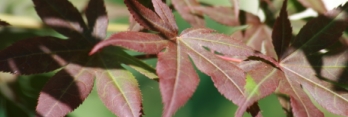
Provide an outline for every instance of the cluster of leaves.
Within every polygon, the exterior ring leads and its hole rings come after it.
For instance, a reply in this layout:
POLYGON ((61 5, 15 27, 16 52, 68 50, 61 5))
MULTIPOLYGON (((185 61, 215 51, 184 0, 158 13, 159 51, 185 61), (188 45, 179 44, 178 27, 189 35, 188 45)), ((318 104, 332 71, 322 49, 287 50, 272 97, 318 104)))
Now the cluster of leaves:
MULTIPOLYGON (((348 116, 348 106, 347 77, 348 53, 347 44, 341 36, 348 25, 348 3, 331 11, 322 14, 308 22, 294 38, 286 8, 288 0, 284 0, 279 16, 275 21, 272 33, 266 25, 262 24, 256 16, 244 12, 244 22, 240 20, 240 11, 237 5, 232 8, 209 6, 201 6, 196 0, 172 0, 171 2, 180 15, 191 24, 194 28, 187 29, 179 33, 172 11, 162 0, 151 0, 151 5, 145 5, 136 0, 124 0, 131 14, 129 31, 119 32, 104 40, 108 21, 103 0, 90 0, 84 14, 88 23, 86 24, 77 9, 68 0, 33 0, 37 13, 45 24, 67 37, 67 40, 49 36, 32 38, 20 41, 0 51, 0 71, 18 74, 34 74, 57 70, 56 74, 47 82, 40 94, 36 111, 38 116, 63 116, 78 107, 91 92, 95 78, 99 95, 105 106, 118 116, 123 117, 138 117, 143 115, 140 90, 137 82, 130 72, 124 69, 120 64, 125 64, 133 68, 151 79, 159 80, 160 90, 164 106, 163 117, 170 117, 189 100, 198 86, 199 78, 193 65, 199 70, 211 77, 215 86, 221 94, 239 107, 235 116, 240 117, 247 111, 254 116, 262 116, 257 101, 273 93, 279 94, 279 99, 283 107, 288 114, 300 117, 320 117, 325 115, 312 103, 311 98, 327 110, 338 115, 348 116), (237 32, 232 35, 220 34, 210 28, 204 28, 203 14, 208 15, 218 22, 230 26, 237 26, 244 23, 255 26, 244 31, 237 32), (124 52, 120 47, 152 55, 157 55, 158 60, 156 70, 124 52), (256 33, 263 32, 263 37, 251 37, 256 33), (222 17, 227 13, 232 15, 229 17, 222 17)), ((239 0, 232 0, 233 3, 237 4, 239 0)), ((301 0, 305 3, 309 1, 301 0)))

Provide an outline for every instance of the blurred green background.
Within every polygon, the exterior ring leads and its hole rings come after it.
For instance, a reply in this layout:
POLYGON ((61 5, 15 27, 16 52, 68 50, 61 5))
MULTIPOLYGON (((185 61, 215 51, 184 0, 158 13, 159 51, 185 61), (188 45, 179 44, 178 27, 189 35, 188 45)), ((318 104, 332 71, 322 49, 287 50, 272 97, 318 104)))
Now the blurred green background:
MULTIPOLYGON (((18 76, 1 73, 0 76, 0 117, 19 117, 34 116, 34 112, 38 95, 40 90, 46 82, 55 72, 51 72, 49 73, 16 77, 18 76)), ((221 95, 217 90, 209 77, 203 74, 198 71, 200 78, 200 83, 192 98, 175 114, 175 117, 233 117, 237 107, 221 95)), ((135 75, 139 82, 143 97, 144 117, 160 117, 162 112, 162 104, 159 90, 157 82, 149 79, 126 66, 124 66, 128 69, 135 75)), ((62 37, 54 31, 48 28, 38 28, 36 27, 16 25, 17 26, 6 28, 0 28, 0 50, 19 40, 36 36, 43 36, 48 35, 62 37)), ((0 0, 0 19, 9 16, 21 17, 33 19, 36 21, 40 21, 34 10, 32 2, 29 0, 0 0)), ((68 115, 70 117, 115 117, 102 103, 94 89, 92 92, 80 107, 68 115)), ((106 0, 107 4, 108 13, 110 20, 110 24, 114 24, 115 28, 108 32, 108 36, 120 30, 125 30, 124 26, 127 25, 129 15, 126 8, 123 4, 123 0, 106 0)), ((259 101, 262 113, 265 117, 286 117, 275 95, 273 94, 259 101)), ((235 28, 221 25, 206 17, 207 26, 226 34, 230 34, 234 32, 235 28)), ((257 14, 258 12, 259 0, 240 0, 243 4, 242 9, 257 14)), ((290 0, 289 11, 296 13, 304 10, 304 7, 299 5, 295 0, 290 0)), ((216 5, 231 6, 229 0, 199 0, 203 2, 216 5)), ((190 27, 188 23, 186 22, 175 12, 175 17, 180 30, 183 30, 190 27)), ((85 5, 87 0, 69 0, 81 10, 85 5)), ((156 59, 150 59, 144 61, 152 66, 156 65, 156 59)), ((280 4, 283 0, 273 0, 275 7, 279 8, 280 4)), ((328 117, 339 117, 329 113, 325 111, 325 115, 328 117)), ((130 54, 135 54, 137 53, 129 51, 130 54)), ((245 114, 245 117, 249 117, 251 115, 245 114)), ((294 26, 294 28, 299 28, 301 27, 294 26)))

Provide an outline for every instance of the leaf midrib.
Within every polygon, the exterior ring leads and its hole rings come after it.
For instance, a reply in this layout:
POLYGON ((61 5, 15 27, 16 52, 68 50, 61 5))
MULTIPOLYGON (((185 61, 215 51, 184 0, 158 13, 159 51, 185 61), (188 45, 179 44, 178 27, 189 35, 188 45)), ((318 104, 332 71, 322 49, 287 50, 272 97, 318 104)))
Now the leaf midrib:
MULTIPOLYGON (((133 116, 134 117, 135 117, 134 113, 133 113, 134 111, 132 107, 129 105, 131 104, 127 97, 124 95, 127 94, 123 92, 123 88, 120 87, 119 83, 115 80, 116 78, 114 77, 109 69, 104 69, 104 71, 106 71, 108 76, 112 77, 111 78, 111 79, 118 89, 120 89, 119 91, 121 92, 122 96, 125 100, 127 104, 127 107, 130 109, 133 116)), ((98 55, 98 56, 101 61, 103 65, 103 66, 107 68, 108 65, 106 64, 104 60, 103 60, 101 55, 98 55)))
POLYGON ((183 41, 182 40, 180 37, 177 37, 179 41, 183 43, 184 45, 190 49, 203 58, 211 64, 220 71, 231 81, 241 94, 242 95, 244 95, 243 90, 242 92, 242 88, 241 90, 239 86, 238 88, 238 85, 231 79, 233 78, 231 78, 221 69, 219 69, 221 68, 217 66, 219 65, 213 64, 215 63, 211 61, 201 54, 195 50, 191 47, 190 47, 188 43, 186 43, 183 41))
POLYGON ((296 75, 312 84, 313 84, 318 87, 336 96, 340 98, 346 102, 348 102, 348 99, 345 98, 340 95, 339 95, 336 93, 318 84, 308 78, 307 78, 304 76, 303 76, 300 74, 292 70, 290 69, 292 68, 283 67, 285 71, 286 70, 287 70, 296 75))
MULTIPOLYGON (((51 112, 53 109, 63 97, 66 93, 67 91, 67 89, 69 89, 73 84, 74 83, 79 80, 76 80, 80 78, 77 76, 80 76, 85 70, 86 72, 86 68, 82 67, 80 68, 83 69, 78 71, 80 72, 73 77, 75 79, 71 82, 70 82, 68 86, 67 87, 67 88, 65 88, 63 93, 62 94, 58 99, 58 101, 56 101, 47 113, 47 114, 51 113, 51 112)), ((90 61, 90 60, 86 63, 88 64, 90 61)), ((63 68, 62 70, 64 70, 63 68)))

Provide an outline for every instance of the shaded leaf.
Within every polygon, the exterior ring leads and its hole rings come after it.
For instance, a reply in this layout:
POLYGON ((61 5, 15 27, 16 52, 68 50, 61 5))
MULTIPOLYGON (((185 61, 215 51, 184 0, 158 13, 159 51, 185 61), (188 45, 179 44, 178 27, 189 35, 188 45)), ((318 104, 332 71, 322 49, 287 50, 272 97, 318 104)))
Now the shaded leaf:
POLYGON ((47 72, 57 69, 64 66, 70 62, 72 58, 80 53, 84 52, 88 52, 88 45, 85 45, 79 41, 73 39, 63 40, 53 37, 34 37, 36 38, 26 39, 18 42, 8 47, 0 52, 0 67, 1 71, 14 73, 17 74, 31 74, 47 72))
POLYGON ((247 112, 249 112, 250 113, 252 117, 262 117, 261 111, 259 105, 258 107, 258 103, 254 103, 253 105, 248 108, 247 112))
MULTIPOLYGON (((332 45, 337 42, 342 33, 346 28, 348 25, 346 20, 348 19, 345 15, 346 15, 346 11, 348 7, 348 4, 345 4, 345 5, 339 8, 329 12, 327 14, 318 16, 318 17, 313 19, 306 24, 300 31, 296 38, 292 44, 292 46, 305 50, 306 53, 311 54, 320 50, 328 47, 332 45)), ((288 51, 292 51, 294 50, 290 50, 288 51)))
POLYGON ((140 89, 138 88, 138 84, 136 80, 132 74, 128 71, 121 67, 118 62, 114 61, 112 56, 99 56, 99 63, 103 69, 97 71, 97 86, 98 94, 105 106, 111 111, 118 116, 123 117, 138 117, 142 115, 142 111, 141 102, 142 99, 140 89))
POLYGON ((141 4, 136 0, 124 0, 124 1, 133 17, 137 22, 145 28, 151 30, 157 31, 161 33, 162 33, 169 38, 171 38, 175 36, 177 32, 177 28, 176 27, 172 27, 173 25, 176 26, 176 24, 170 24, 174 17, 172 17, 173 15, 167 10, 171 10, 169 8, 163 9, 165 7, 169 7, 167 6, 162 6, 165 5, 165 4, 157 2, 154 1, 156 5, 155 4, 157 11, 156 9, 157 14, 153 11, 148 8, 147 8, 141 4), (159 16, 158 12, 162 14, 159 16), (165 17, 167 19, 161 19, 165 17))
POLYGON ((95 37, 98 39, 103 39, 105 38, 108 24, 108 19, 104 3, 104 0, 90 0, 87 7, 86 11, 86 15, 88 23, 88 25, 91 31, 89 31, 93 34, 91 35, 95 37))
POLYGON ((347 27, 346 18, 344 15, 348 5, 347 4, 324 15, 322 15, 308 22, 301 30, 296 39, 293 41, 292 46, 287 49, 287 56, 280 63, 282 69, 286 76, 281 81, 279 89, 280 92, 290 95, 291 105, 295 116, 311 116, 315 117, 324 115, 313 105, 308 96, 304 91, 308 92, 319 104, 331 112, 340 115, 347 116, 348 108, 346 105, 348 104, 348 96, 347 90, 338 90, 331 83, 338 83, 347 84, 347 82, 341 79, 346 77, 345 71, 347 70, 347 63, 348 59, 345 57, 348 53, 346 47, 338 42, 339 38, 347 27), (327 52, 320 51, 327 49, 327 52))
POLYGON ((71 37, 84 37, 83 34, 87 32, 87 27, 82 18, 78 10, 67 0, 33 0, 34 6, 35 4, 35 9, 38 14, 44 23, 54 29, 58 32, 66 36, 71 37))
POLYGON ((193 67, 187 55, 184 50, 182 50, 180 46, 178 47, 174 44, 169 44, 166 50, 158 55, 158 62, 156 67, 158 75, 160 79, 159 82, 162 99, 162 101, 164 104, 164 108, 163 117, 170 117, 177 111, 179 107, 183 106, 193 94, 196 89, 198 85, 199 80, 198 76, 193 67))
POLYGON ((158 77, 156 73, 156 70, 152 67, 136 58, 127 54, 127 53, 121 50, 120 48, 111 47, 109 48, 105 48, 102 53, 107 55, 114 56, 115 60, 127 65, 128 66, 132 68, 142 74, 149 78, 154 80, 158 80, 158 77), (115 52, 116 51, 118 52, 115 52))
POLYGON ((149 54, 155 54, 159 53, 162 49, 164 49, 168 42, 164 40, 161 36, 153 34, 138 32, 126 31, 128 32, 120 32, 113 35, 108 39, 99 43, 94 47, 90 53, 90 55, 95 53, 104 47, 111 45, 115 45, 124 47, 128 49, 135 50, 141 52, 143 52, 149 54))
POLYGON ((184 19, 190 23, 193 27, 204 27, 205 25, 205 23, 201 12, 197 11, 191 7, 193 7, 200 6, 197 0, 171 0, 171 1, 175 8, 183 18, 184 19))
POLYGON ((286 48, 288 48, 290 44, 292 36, 292 30, 290 22, 288 18, 288 15, 286 10, 287 0, 284 0, 284 1, 280 14, 277 19, 273 27, 274 32, 273 30, 272 36, 274 48, 276 52, 278 61, 280 61, 281 60, 286 48))
POLYGON ((94 81, 94 73, 87 68, 74 64, 68 64, 63 70, 59 72, 48 81, 40 93, 36 110, 37 116, 41 116, 48 117, 46 116, 55 117, 59 117, 64 116, 68 113, 75 109, 84 101, 91 91, 93 87, 94 81))
MULTIPOLYGON (((341 74, 347 69, 347 65, 345 64, 348 60, 346 57, 340 57, 343 56, 348 56, 348 52, 346 51, 334 56, 327 57, 323 57, 323 64, 315 64, 312 66, 321 68, 320 74, 317 74, 315 70, 311 66, 303 52, 297 52, 297 56, 282 62, 282 65, 287 76, 293 80, 300 83, 304 90, 307 90, 318 103, 331 112, 341 115, 347 116, 348 108, 346 105, 348 104, 348 95, 347 91, 335 91, 335 89, 325 81, 319 79, 323 78, 338 82, 339 81, 346 76, 336 75, 332 74, 341 74)), ((339 82, 344 84, 348 84, 348 82, 339 82)), ((317 56, 313 56, 313 58, 317 59, 317 56)))
POLYGON ((235 16, 235 12, 233 8, 229 7, 218 6, 210 7, 199 6, 195 7, 192 7, 192 9, 196 10, 205 14, 211 18, 219 23, 229 26, 238 26, 239 24, 239 20, 237 16, 235 16))

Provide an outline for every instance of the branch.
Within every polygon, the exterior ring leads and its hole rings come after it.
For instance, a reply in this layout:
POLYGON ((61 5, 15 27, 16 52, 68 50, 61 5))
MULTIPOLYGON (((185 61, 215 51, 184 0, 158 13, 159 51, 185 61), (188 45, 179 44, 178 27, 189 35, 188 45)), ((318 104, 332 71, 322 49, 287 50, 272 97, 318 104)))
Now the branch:
MULTIPOLYGON (((0 19, 1 19, 8 22, 13 27, 23 28, 34 29, 40 29, 44 27, 43 23, 40 21, 30 17, 21 16, 17 16, 5 14, 0 14, 0 19)), ((122 31, 126 31, 128 29, 128 25, 126 24, 109 24, 108 27, 107 31, 112 32, 122 31)))

